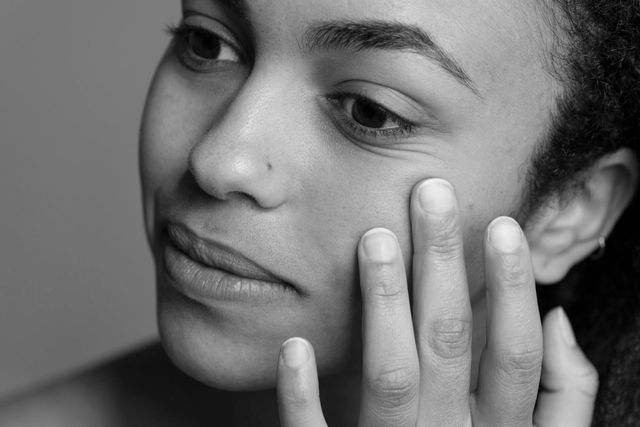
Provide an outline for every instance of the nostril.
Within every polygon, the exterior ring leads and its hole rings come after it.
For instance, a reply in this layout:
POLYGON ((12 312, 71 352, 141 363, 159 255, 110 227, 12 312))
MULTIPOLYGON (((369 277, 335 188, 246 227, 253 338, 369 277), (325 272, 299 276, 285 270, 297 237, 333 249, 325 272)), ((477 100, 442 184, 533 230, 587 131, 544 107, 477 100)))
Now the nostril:
POLYGON ((252 206, 257 207, 262 207, 262 205, 258 199, 252 195, 247 193, 241 192, 233 192, 226 195, 226 199, 224 200, 237 200, 239 201, 244 199, 247 202, 252 206))
POLYGON ((269 154, 264 152, 265 148, 262 144, 257 148, 247 144, 236 144, 232 146, 219 143, 209 143, 197 144, 189 154, 187 161, 187 170, 194 180, 199 190, 216 199, 223 201, 231 200, 242 201, 264 208, 271 208, 281 205, 284 201, 290 188, 290 184, 283 174, 283 168, 271 160, 269 154))
POLYGON ((205 178, 198 174, 193 172, 193 170, 189 169, 189 174, 192 178, 198 190, 210 197, 213 197, 220 200, 225 200, 229 197, 230 193, 224 193, 218 191, 207 182, 205 178))

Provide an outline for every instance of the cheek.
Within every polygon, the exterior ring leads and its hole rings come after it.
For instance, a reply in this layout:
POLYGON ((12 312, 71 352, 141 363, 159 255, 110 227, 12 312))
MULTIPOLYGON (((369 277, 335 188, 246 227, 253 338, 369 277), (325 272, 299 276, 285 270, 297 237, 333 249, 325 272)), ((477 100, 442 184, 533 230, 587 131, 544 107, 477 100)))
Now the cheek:
POLYGON ((219 92, 214 89, 201 90, 197 84, 189 83, 176 69, 175 65, 169 61, 160 65, 149 92, 141 126, 141 160, 143 184, 149 184, 152 188, 161 178, 184 172, 186 168, 188 155, 193 146, 208 130, 227 101, 226 92, 219 92))
POLYGON ((340 156, 336 156, 332 162, 331 173, 317 174, 314 183, 314 191, 305 191, 307 205, 296 218, 305 230, 305 239, 311 247, 305 253, 316 253, 311 258, 317 261, 317 271, 324 278, 315 282, 314 295, 322 302, 319 307, 337 312, 345 310, 347 302, 351 310, 359 310, 359 282, 357 258, 358 243, 363 234, 372 228, 381 227, 389 229, 398 236, 406 266, 409 272, 412 253, 409 211, 409 201, 412 188, 429 167, 405 159, 399 160, 369 155, 361 150, 343 146, 340 156), (404 170, 406 174, 399 174, 397 170, 404 170))
POLYGON ((150 89, 142 121, 140 135, 140 174, 142 187, 145 222, 148 235, 151 239, 156 199, 159 190, 168 183, 178 182, 180 176, 186 169, 186 162, 189 146, 181 142, 184 138, 179 125, 181 117, 184 112, 177 108, 178 102, 174 102, 175 98, 161 71, 156 77, 150 89))
POLYGON ((300 221, 305 222, 315 241, 321 244, 324 252, 338 259, 343 259, 343 255, 348 252, 351 259, 355 259, 357 246, 360 238, 367 230, 377 227, 389 228, 400 237, 406 236, 408 231, 408 200, 412 185, 405 183, 403 178, 395 174, 384 173, 388 167, 383 159, 379 159, 370 167, 356 156, 350 157, 343 152, 343 156, 332 156, 332 167, 329 173, 316 174, 314 181, 314 190, 304 198, 310 202, 299 217, 300 221))
POLYGON ((457 193, 463 224, 467 273, 471 296, 484 291, 484 237, 488 224, 498 216, 510 216, 517 219, 523 195, 527 170, 527 162, 534 144, 528 137, 535 132, 530 130, 524 136, 503 131, 483 138, 477 138, 476 141, 485 141, 478 144, 477 149, 470 149, 471 156, 465 152, 460 154, 456 168, 455 177, 452 181, 457 193), (495 141, 508 141, 499 144, 495 141))
POLYGON ((233 78, 215 83, 194 81, 183 75, 186 71, 181 69, 168 54, 160 64, 149 89, 141 124, 139 146, 139 161, 145 219, 148 234, 150 235, 156 200, 171 198, 177 189, 181 179, 187 171, 189 154, 196 143, 210 128, 238 89, 241 83, 233 78))

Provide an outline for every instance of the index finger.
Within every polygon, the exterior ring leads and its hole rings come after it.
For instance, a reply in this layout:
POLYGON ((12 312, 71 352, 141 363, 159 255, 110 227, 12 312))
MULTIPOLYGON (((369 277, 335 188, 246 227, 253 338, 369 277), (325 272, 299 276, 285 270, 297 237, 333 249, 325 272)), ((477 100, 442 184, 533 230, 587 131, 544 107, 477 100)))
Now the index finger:
POLYGON ((364 235, 358 247, 358 253, 361 287, 363 302, 363 388, 360 424, 368 426, 415 425, 417 415, 419 375, 417 352, 415 344, 405 270, 396 236, 386 229, 374 229, 364 235))

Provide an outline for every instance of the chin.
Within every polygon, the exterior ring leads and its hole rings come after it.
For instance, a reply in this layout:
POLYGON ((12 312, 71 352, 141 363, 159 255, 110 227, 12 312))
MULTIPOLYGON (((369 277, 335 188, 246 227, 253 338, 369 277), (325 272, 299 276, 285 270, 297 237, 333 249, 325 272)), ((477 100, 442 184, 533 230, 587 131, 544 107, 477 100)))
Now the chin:
POLYGON ((242 325, 227 324, 219 313, 213 313, 206 307, 195 307, 188 302, 180 302, 174 297, 161 297, 158 302, 158 328, 162 345, 169 357, 176 366, 191 377, 211 387, 222 390, 237 391, 263 390, 275 387, 277 365, 281 341, 276 337, 269 339, 257 337, 252 333, 246 334, 241 333, 242 325))
POLYGON ((198 342, 196 337, 192 339, 188 337, 184 338, 182 343, 174 340, 168 340, 162 337, 162 344, 171 361, 182 371, 193 378, 215 389, 230 391, 255 391, 276 388, 276 369, 269 366, 259 366, 246 359, 241 361, 228 354, 217 352, 215 347, 210 349, 198 342))
MULTIPOLYGON (((298 317, 291 310, 272 308, 252 308, 240 306, 224 307, 213 307, 198 303, 170 289, 159 287, 158 291, 157 312, 158 328, 162 344, 168 356, 177 367, 193 378, 215 389, 234 391, 255 391, 275 388, 279 353, 282 342, 293 336, 302 336, 308 339, 314 347, 320 376, 332 375, 356 369, 360 362, 359 356, 354 361, 352 356, 361 354, 351 342, 352 335, 347 327, 326 329, 329 322, 314 321, 303 309, 298 317)), ((359 339, 355 345, 359 347, 359 339)))

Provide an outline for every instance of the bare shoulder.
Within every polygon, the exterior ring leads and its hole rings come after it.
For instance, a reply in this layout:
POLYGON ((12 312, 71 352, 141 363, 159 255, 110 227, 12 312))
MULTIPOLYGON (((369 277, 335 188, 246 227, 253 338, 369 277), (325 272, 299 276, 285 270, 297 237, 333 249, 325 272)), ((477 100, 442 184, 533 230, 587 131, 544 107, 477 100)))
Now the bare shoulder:
POLYGON ((215 406, 224 407, 224 394, 205 387, 185 375, 172 365, 158 344, 151 344, 90 369, 0 403, 0 427, 57 426, 71 427, 80 426, 138 426, 142 425, 167 426, 199 426, 215 406))

